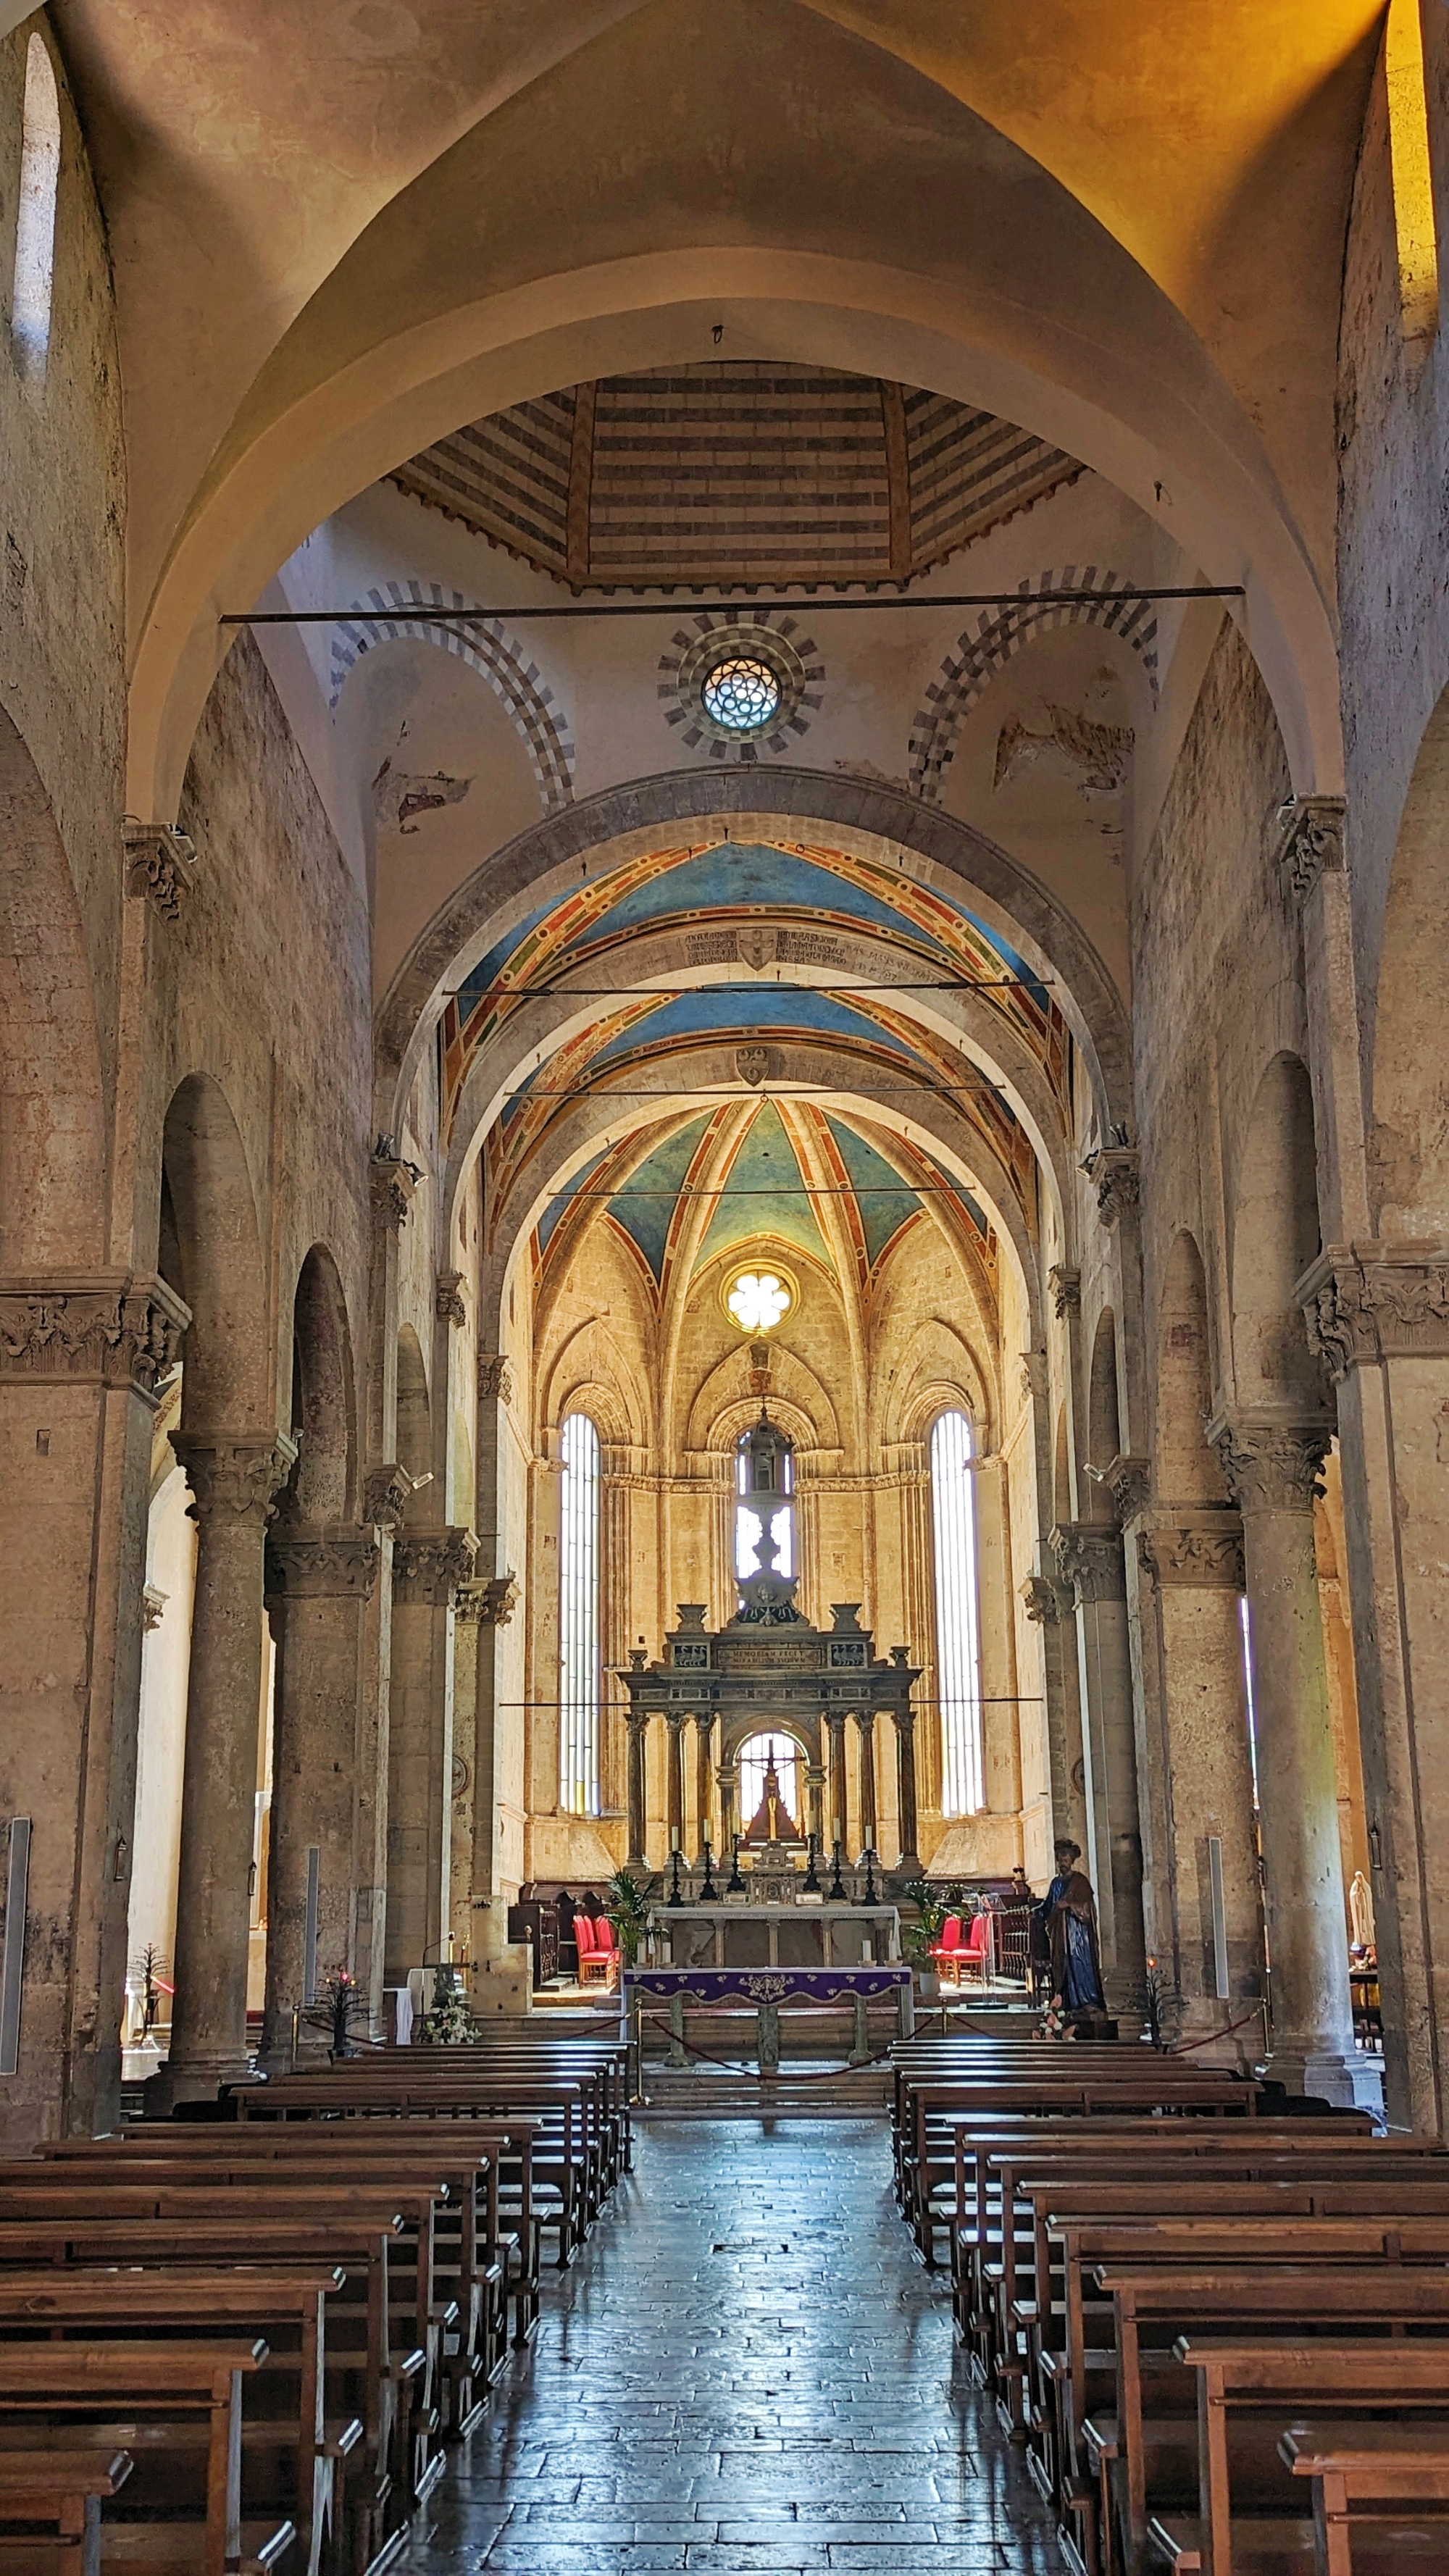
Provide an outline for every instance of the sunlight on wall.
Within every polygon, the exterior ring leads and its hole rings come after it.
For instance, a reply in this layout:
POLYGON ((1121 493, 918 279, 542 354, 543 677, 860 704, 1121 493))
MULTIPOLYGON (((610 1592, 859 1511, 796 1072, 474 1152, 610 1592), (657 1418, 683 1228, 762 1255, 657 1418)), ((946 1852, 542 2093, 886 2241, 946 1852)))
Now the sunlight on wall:
POLYGON ((19 207, 17 217, 12 305, 12 338, 24 371, 43 375, 49 342, 52 304, 57 193, 60 158, 60 116, 55 74, 42 37, 31 35, 27 53, 23 114, 19 207))
POLYGON ((1438 253, 1430 154, 1422 34, 1418 0, 1391 0, 1386 31, 1386 72, 1393 193, 1404 339, 1409 343, 1427 345, 1437 333, 1439 313, 1438 253))

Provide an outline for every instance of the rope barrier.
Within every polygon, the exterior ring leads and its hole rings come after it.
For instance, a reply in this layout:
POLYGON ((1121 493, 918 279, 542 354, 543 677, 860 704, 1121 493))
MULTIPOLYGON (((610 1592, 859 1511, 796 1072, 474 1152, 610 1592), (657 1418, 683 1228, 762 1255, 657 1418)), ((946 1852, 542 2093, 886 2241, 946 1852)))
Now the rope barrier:
MULTIPOLYGON (((753 2077, 758 2082, 778 2080, 779 2069, 765 2070, 721 2060, 670 2030, 669 2023, 641 2015, 641 2025, 664 2033, 674 2045, 681 2047, 690 2055, 728 2072, 753 2077)), ((890 2046, 865 2060, 848 2062, 843 2067, 823 2069, 813 2073, 792 2074, 785 2079, 792 2083, 830 2080, 839 2074, 860 2072, 871 2066, 887 2062, 891 2054, 890 2046)))

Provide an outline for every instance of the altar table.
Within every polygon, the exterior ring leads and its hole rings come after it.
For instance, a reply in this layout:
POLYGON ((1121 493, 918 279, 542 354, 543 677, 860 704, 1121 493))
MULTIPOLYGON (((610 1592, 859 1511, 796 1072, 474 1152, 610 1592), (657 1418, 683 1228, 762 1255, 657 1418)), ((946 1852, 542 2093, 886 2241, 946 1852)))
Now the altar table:
POLYGON ((623 1985, 625 2013, 632 2018, 651 2001, 668 2003, 672 2063, 681 2067, 688 2062, 683 2043, 685 2005, 689 2002, 704 2008, 753 2003, 757 2012, 760 2073, 772 2074, 778 2070, 780 2007, 792 2004, 815 2009, 849 2005, 855 2018, 851 2063, 864 2063, 870 2056, 867 2017, 869 2002, 895 1996, 899 2036, 909 2037, 915 2028, 912 1969, 899 1962, 865 1966, 744 1968, 712 1967, 637 1967, 624 1971, 623 1985))

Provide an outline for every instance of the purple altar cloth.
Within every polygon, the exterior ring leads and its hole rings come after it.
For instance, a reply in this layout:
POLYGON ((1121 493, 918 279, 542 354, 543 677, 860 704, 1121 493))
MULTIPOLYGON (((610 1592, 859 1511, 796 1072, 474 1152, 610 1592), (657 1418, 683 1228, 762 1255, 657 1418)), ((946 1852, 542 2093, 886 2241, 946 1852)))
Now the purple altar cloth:
POLYGON ((668 1998, 681 1994, 698 2005, 736 2001, 756 2005, 794 2000, 819 2003, 898 1996, 901 1988, 909 1985, 912 1971, 907 1963, 826 1967, 763 1967, 759 1968, 675 1967, 629 1969, 624 1972, 624 1993, 668 1998))

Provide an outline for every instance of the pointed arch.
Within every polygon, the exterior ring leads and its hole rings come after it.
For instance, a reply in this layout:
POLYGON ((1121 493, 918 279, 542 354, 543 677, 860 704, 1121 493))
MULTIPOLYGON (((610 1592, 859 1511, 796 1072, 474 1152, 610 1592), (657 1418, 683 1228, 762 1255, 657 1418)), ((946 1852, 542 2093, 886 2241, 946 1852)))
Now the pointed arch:
POLYGON ((980 612, 974 629, 964 630, 946 656, 914 720, 910 736, 908 774, 912 790, 926 802, 937 801, 962 725, 993 677, 1036 635, 1069 626, 1093 625, 1120 636, 1140 658, 1156 702, 1158 694, 1158 627, 1156 610, 1111 569, 1069 566, 1042 574, 1035 585, 1022 583, 1022 605, 980 612), (1061 597, 1062 593, 1088 589, 1107 595, 1088 601, 1061 597))
POLYGON ((383 642, 409 636, 448 654, 478 673, 505 707, 526 749, 547 813, 573 802, 574 746, 568 723, 536 664, 498 618, 472 620, 466 627, 427 618, 428 607, 464 610, 468 604, 458 592, 445 593, 438 583, 421 584, 415 577, 404 584, 393 580, 374 588, 333 631, 329 706, 335 711, 344 685, 359 659, 383 642))

